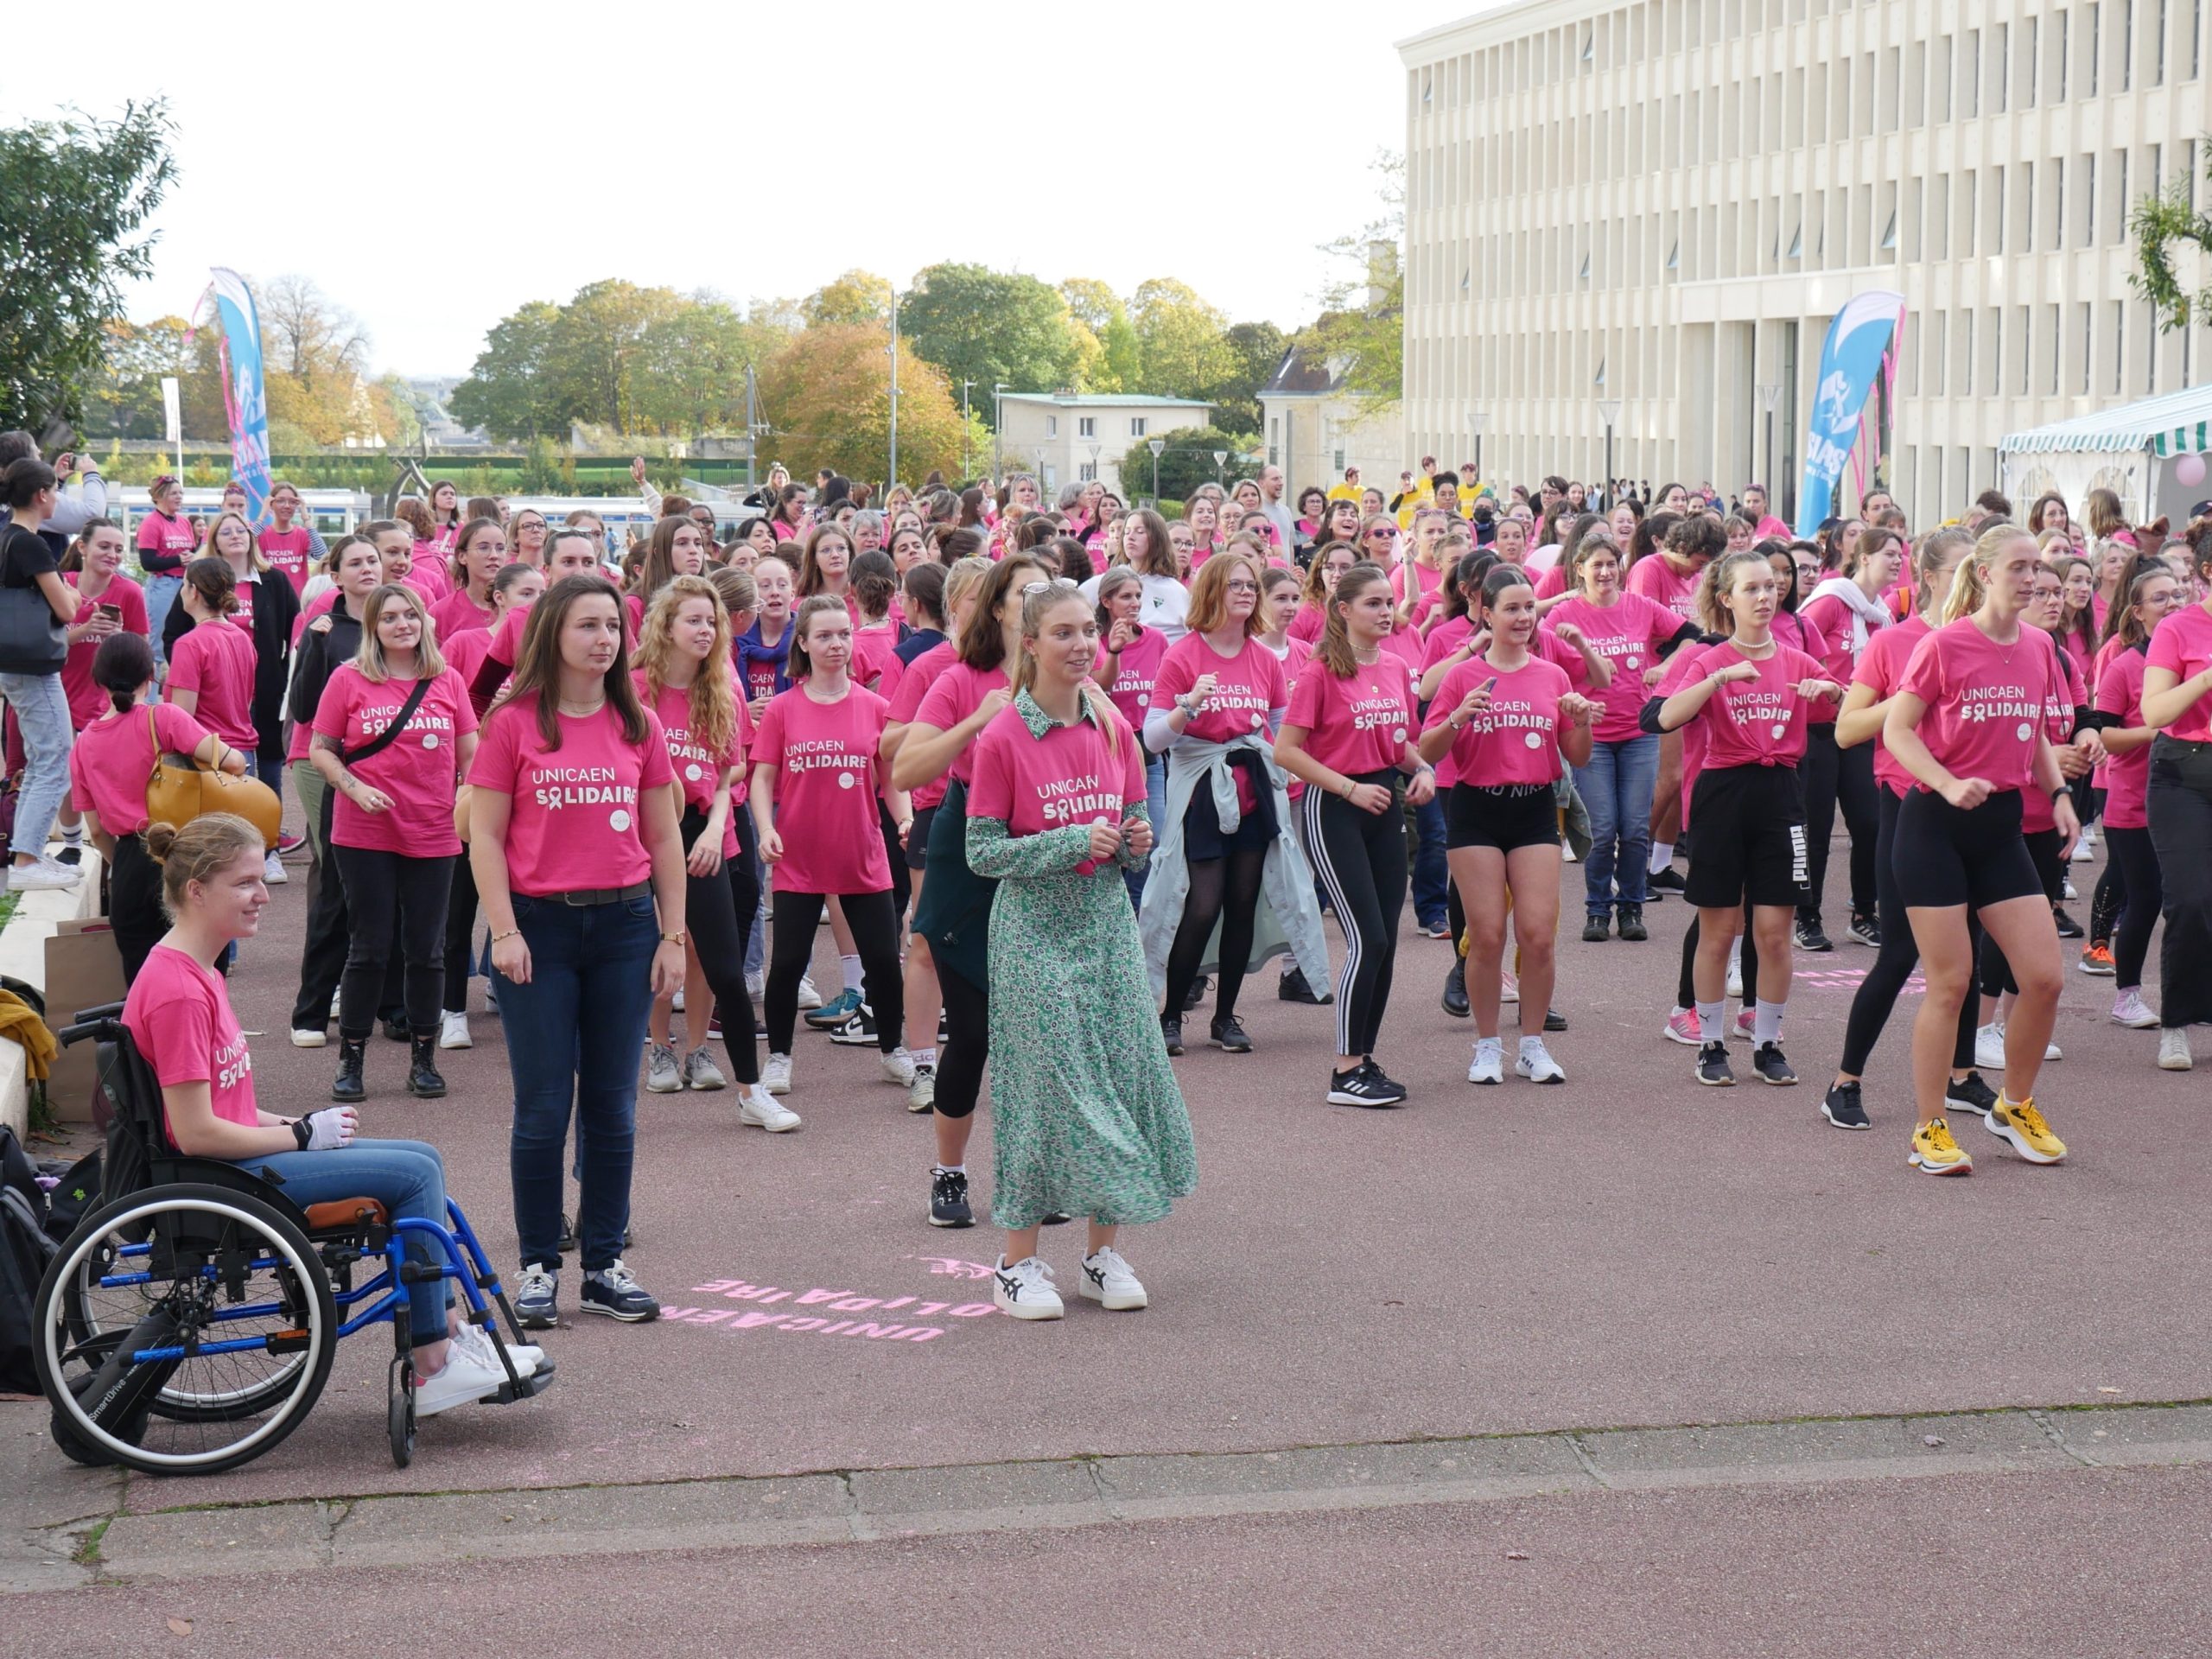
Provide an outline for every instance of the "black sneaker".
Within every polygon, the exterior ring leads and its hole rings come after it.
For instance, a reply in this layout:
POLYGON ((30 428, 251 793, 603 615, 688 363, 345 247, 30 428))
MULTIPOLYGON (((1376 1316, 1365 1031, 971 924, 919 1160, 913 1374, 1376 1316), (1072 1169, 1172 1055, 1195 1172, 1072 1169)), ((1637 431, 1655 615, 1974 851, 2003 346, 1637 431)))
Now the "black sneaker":
POLYGON ((2053 906, 2053 918, 2060 938, 2076 940, 2084 937, 2084 930, 2062 906, 2053 906))
POLYGON ((404 1044, 411 1041, 411 1033, 408 1020, 404 1013, 388 1017, 382 1023, 383 1034, 390 1040, 404 1044))
POLYGON ((871 1011, 865 1003, 842 1023, 830 1028, 828 1034, 832 1045, 874 1047, 878 1042, 878 1029, 871 1011))
POLYGON ((55 855, 55 861, 65 866, 76 866, 80 864, 82 858, 82 843, 72 842, 64 846, 61 851, 55 855))
POLYGON ((1316 995, 1300 968, 1294 966, 1280 976, 1277 995, 1280 1001, 1313 1006, 1323 1006, 1333 1001, 1332 995, 1316 995))
POLYGON ((578 1249, 575 1219, 564 1213, 562 1217, 560 1233, 556 1248, 564 1255, 573 1255, 578 1249))
POLYGON ((585 1272, 578 1304, 582 1312, 602 1314, 626 1322, 640 1322, 658 1319, 661 1309, 658 1300, 640 1287, 620 1259, 605 1270, 585 1272))
POLYGON ((1809 952, 1821 953, 1832 952, 1834 945, 1822 929, 1821 918, 1817 912, 1801 912, 1796 926, 1796 940, 1798 947, 1809 952))
POLYGON ((1548 1033, 1563 1033, 1568 1029, 1568 1021, 1566 1016, 1555 1008, 1548 1008, 1543 1020, 1543 1031, 1548 1033))
POLYGON ((1643 906, 1639 904, 1624 903, 1618 907, 1617 922, 1618 938, 1626 942, 1646 942, 1649 937, 1643 915, 1643 906))
POLYGON ((1584 943, 1599 943, 1607 941, 1611 930, 1611 918, 1608 913, 1593 912, 1588 914, 1581 935, 1584 943))
POLYGON ((1946 1106, 1948 1109, 1962 1111, 1986 1118, 1996 1105, 1997 1096, 1976 1071, 1970 1071, 1966 1077, 1948 1082, 1946 1089, 1946 1106))
POLYGON ((1701 1084, 1711 1086, 1732 1086, 1736 1080, 1730 1065, 1725 1042, 1714 1041, 1701 1044, 1695 1075, 1701 1084))
POLYGON ((1252 1052, 1253 1044, 1238 1020, 1233 1014, 1224 1019, 1217 1019, 1211 1022, 1210 1028, 1210 1041, 1216 1046, 1230 1053, 1245 1053, 1252 1052))
POLYGON ((1471 1013, 1471 1004, 1465 984, 1465 962, 1464 957, 1456 956, 1446 976, 1441 998, 1443 1012, 1454 1018, 1468 1018, 1471 1013))
POLYGON ((1363 1062, 1346 1072, 1332 1072, 1327 1103, 1377 1109, 1395 1106, 1406 1098, 1406 1090, 1363 1062))
POLYGON ((1162 1015, 1160 1021, 1160 1028, 1166 1054, 1171 1057, 1181 1057, 1185 1052, 1179 1016, 1162 1015))
POLYGON ((1211 988, 1210 977, 1200 976, 1193 981, 1182 1002, 1181 1012, 1187 1013, 1195 1009, 1201 1004, 1211 988))
POLYGON ((1764 1082, 1772 1086, 1790 1086, 1799 1082, 1797 1076, 1789 1064, 1778 1042, 1770 1042, 1756 1047, 1752 1062, 1755 1070, 1764 1082))
POLYGON ((1396 1090, 1403 1098, 1410 1095, 1405 1086, 1388 1076, 1370 1055, 1363 1058, 1362 1064, 1370 1078, 1390 1089, 1396 1090))
POLYGON ((1853 941, 1868 947, 1878 949, 1883 942, 1878 925, 1874 916, 1855 912, 1851 918, 1847 936, 1853 941))
POLYGON ((1834 1083, 1827 1092, 1821 1109, 1823 1116, 1831 1125, 1842 1129, 1864 1130, 1871 1128, 1871 1122, 1863 1108, 1861 1084, 1855 1081, 1834 1083))
POLYGON ((940 1228, 964 1228, 973 1225, 974 1215, 969 1203, 968 1177, 964 1172, 939 1168, 933 1171, 929 1224, 940 1228))
POLYGON ((1666 868, 1648 876, 1646 884, 1648 893, 1655 896, 1665 893, 1681 893, 1686 891, 1686 879, 1670 864, 1666 868))

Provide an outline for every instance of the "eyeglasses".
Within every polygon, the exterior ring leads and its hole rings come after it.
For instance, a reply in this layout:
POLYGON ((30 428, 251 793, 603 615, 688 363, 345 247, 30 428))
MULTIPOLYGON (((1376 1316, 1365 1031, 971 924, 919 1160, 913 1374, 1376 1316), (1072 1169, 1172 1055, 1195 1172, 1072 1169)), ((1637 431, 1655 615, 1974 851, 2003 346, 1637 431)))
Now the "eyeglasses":
POLYGON ((1395 532, 1387 528, 1378 527, 1367 531, 1369 538, 1387 538, 1395 536, 1395 532))
POLYGON ((1252 582, 1231 580, 1224 583, 1224 591, 1232 593, 1236 592, 1258 593, 1257 584, 1252 582))
POLYGON ((1079 585, 1073 578, 1056 577, 1047 580, 1039 580, 1024 584, 1020 590, 1025 598, 1041 593, 1059 589, 1079 590, 1079 585))

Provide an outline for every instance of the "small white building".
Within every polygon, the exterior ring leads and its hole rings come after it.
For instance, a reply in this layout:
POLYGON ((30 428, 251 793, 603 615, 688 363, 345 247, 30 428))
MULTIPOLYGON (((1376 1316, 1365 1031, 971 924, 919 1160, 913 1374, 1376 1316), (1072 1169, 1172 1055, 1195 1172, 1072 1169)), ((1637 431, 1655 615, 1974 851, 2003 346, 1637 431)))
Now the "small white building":
POLYGON ((1048 499, 1065 482, 1098 480, 1126 501, 1150 493, 1150 440, 1173 430, 1207 425, 1213 406, 1199 400, 1137 395, 1055 392, 1007 392, 1000 395, 999 473, 1033 469, 1048 499))
MULTIPOLYGON (((1342 483, 1347 467, 1358 468, 1363 484, 1395 493, 1398 474, 1410 463, 1402 443, 1401 404, 1363 398, 1344 390, 1349 363, 1293 346, 1257 397, 1262 411, 1266 461, 1284 469, 1286 501, 1294 503, 1299 492, 1312 484, 1326 490, 1342 483)), ((1439 455, 1440 465, 1456 466, 1466 457, 1439 455)))

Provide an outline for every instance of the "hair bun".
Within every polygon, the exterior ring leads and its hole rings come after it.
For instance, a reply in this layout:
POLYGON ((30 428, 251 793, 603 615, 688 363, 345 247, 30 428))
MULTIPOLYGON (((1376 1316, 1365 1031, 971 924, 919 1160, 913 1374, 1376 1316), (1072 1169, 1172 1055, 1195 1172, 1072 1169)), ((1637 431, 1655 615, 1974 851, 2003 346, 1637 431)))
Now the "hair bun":
POLYGON ((178 826, 163 821, 149 823, 141 833, 142 843, 149 855, 157 863, 164 861, 180 833, 178 826))

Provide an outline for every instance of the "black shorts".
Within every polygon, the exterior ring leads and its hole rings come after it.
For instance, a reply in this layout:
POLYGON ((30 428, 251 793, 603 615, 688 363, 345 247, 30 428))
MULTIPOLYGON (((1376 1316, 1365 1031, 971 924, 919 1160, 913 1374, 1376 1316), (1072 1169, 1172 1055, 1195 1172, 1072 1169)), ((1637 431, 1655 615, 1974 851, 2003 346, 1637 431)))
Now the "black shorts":
POLYGON ((2018 790, 1993 793, 1979 806, 1964 810, 1925 789, 1915 788, 1901 804, 1892 850, 1893 876, 1901 901, 1910 908, 1985 907, 2014 899, 2042 895, 2045 888, 2022 834, 2023 801, 2018 790))
POLYGON ((1732 909, 1741 906, 1794 907, 1805 901, 1808 890, 1808 860, 1800 785, 1794 767, 1749 766, 1700 771, 1693 791, 1689 817, 1694 837, 1684 899, 1694 908, 1732 909))
POLYGON ((1225 836, 1222 831, 1211 789, 1201 779, 1190 798, 1184 822, 1184 852, 1186 863, 1223 859, 1236 852, 1264 850, 1278 836, 1272 785, 1258 754, 1242 750, 1230 755, 1228 764, 1239 769, 1250 782, 1256 804, 1252 810, 1242 812, 1237 828, 1225 836))
POLYGON ((1553 785, 1478 786, 1460 783, 1451 787, 1445 804, 1446 849, 1475 847, 1493 848, 1507 853, 1522 847, 1560 844, 1556 793, 1553 785))
POLYGON ((927 846, 931 827, 938 809, 935 805, 914 810, 905 853, 906 861, 909 870, 920 871, 925 869, 927 859, 927 846))

